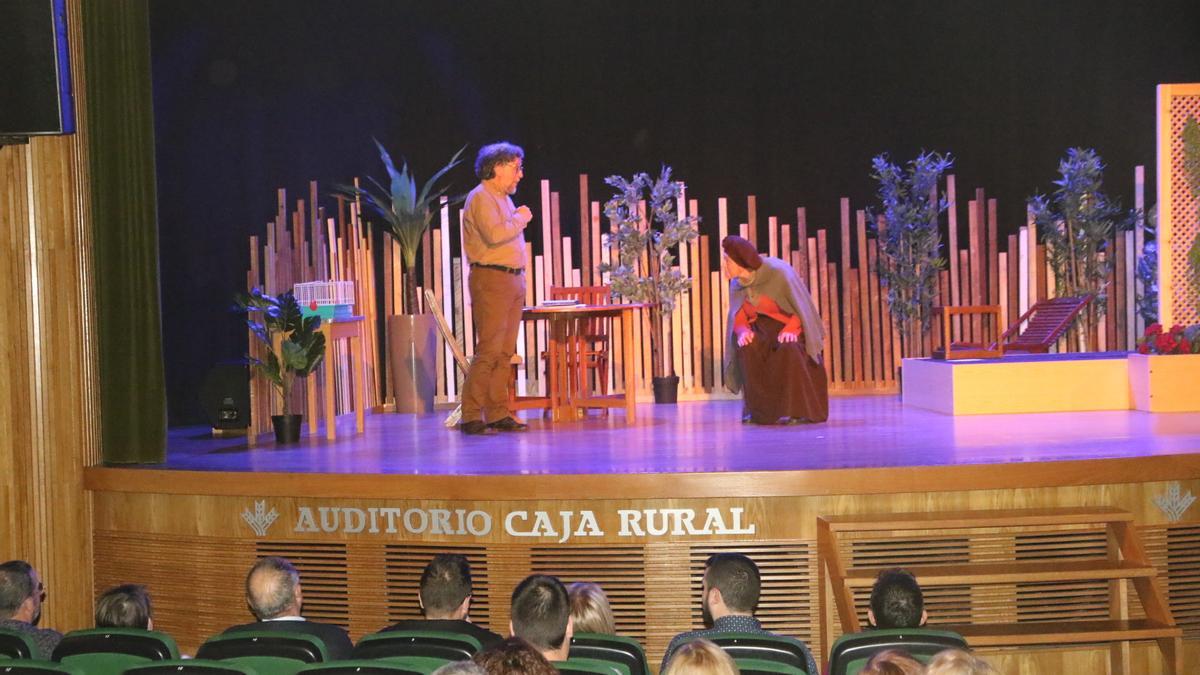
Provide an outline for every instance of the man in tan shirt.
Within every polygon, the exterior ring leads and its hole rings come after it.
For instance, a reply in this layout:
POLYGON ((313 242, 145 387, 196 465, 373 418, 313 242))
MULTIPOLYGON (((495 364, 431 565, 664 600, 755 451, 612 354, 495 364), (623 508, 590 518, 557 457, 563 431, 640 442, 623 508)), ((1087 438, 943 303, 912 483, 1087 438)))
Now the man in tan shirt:
POLYGON ((468 194, 464 207, 464 250, 470 264, 469 285, 476 329, 476 349, 463 386, 461 432, 472 435, 491 434, 500 431, 524 431, 529 427, 514 418, 508 408, 509 362, 515 351, 525 297, 525 243, 523 233, 533 215, 527 206, 515 207, 511 199, 523 175, 523 149, 512 144, 501 142, 480 148, 474 170, 482 182, 468 194))

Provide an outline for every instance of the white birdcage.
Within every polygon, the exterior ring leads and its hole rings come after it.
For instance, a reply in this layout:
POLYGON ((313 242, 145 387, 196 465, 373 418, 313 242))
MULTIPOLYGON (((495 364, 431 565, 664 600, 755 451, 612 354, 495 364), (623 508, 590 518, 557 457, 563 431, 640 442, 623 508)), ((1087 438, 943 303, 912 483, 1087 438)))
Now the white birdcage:
POLYGON ((319 316, 324 320, 353 316, 354 301, 354 281, 318 281, 294 284, 294 294, 304 316, 319 316))

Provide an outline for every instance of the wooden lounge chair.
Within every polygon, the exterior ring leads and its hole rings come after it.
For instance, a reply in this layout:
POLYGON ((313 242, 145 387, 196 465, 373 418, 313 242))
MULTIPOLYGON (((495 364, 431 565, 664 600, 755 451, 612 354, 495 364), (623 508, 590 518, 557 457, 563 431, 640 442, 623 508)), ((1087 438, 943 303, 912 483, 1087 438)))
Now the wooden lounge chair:
POLYGON ((1047 353, 1069 327, 1078 313, 1084 309, 1094 296, 1089 294, 1084 296, 1055 298, 1038 302, 1027 311, 989 344, 985 341, 975 342, 953 342, 951 335, 952 320, 960 316, 964 321, 973 316, 989 317, 983 324, 984 328, 999 325, 1000 305, 980 305, 936 307, 935 311, 942 319, 943 347, 934 350, 933 359, 1000 358, 1006 353, 1047 353))
POLYGON ((1055 298, 1038 302, 1009 327, 999 338, 997 342, 1002 345, 1005 352, 1046 353, 1070 326, 1075 317, 1082 311, 1093 298, 1092 293, 1081 296, 1055 298), (1024 331, 1019 328, 1028 321, 1024 331))

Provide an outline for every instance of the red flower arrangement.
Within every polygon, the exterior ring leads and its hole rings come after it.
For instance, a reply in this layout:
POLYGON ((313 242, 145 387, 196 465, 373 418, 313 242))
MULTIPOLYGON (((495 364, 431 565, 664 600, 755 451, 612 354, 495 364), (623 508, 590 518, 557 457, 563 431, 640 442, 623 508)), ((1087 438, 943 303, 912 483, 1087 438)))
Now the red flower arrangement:
POLYGON ((1137 341, 1137 352, 1143 354, 1158 354, 1162 355, 1177 354, 1189 354, 1200 353, 1200 325, 1187 327, 1177 325, 1164 332, 1162 325, 1158 323, 1147 326, 1144 336, 1137 341))

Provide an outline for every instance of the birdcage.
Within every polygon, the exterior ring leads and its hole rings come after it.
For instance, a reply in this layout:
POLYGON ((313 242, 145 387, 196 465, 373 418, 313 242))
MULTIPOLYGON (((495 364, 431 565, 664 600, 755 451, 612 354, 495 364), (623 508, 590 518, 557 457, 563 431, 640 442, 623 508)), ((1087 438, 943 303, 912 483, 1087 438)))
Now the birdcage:
POLYGON ((294 294, 304 316, 319 316, 324 320, 349 317, 353 315, 354 297, 354 281, 317 281, 294 284, 294 294))

